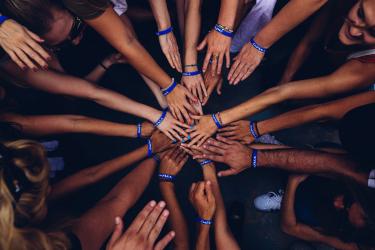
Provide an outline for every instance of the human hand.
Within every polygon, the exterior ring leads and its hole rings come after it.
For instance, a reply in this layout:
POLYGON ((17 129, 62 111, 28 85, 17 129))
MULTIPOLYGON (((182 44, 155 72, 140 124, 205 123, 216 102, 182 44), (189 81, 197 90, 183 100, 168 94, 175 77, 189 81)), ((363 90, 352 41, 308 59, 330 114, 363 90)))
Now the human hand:
POLYGON ((307 174, 293 174, 289 175, 289 181, 291 182, 295 182, 293 183, 299 184, 307 179, 310 176, 307 174))
POLYGON ((194 96, 183 86, 179 84, 178 84, 173 91, 166 96, 169 108, 173 116, 177 118, 180 122, 184 122, 184 118, 188 124, 192 124, 192 120, 189 114, 197 114, 196 110, 195 110, 189 102, 190 99, 192 102, 196 102, 200 101, 194 96))
POLYGON ((207 69, 210 62, 212 56, 211 74, 221 74, 222 67, 225 55, 226 67, 229 68, 230 66, 230 48, 232 40, 230 37, 225 36, 214 30, 210 31, 204 39, 197 48, 199 52, 204 49, 207 45, 207 50, 202 69, 205 73, 207 69))
POLYGON ((170 32, 170 33, 163 35, 159 36, 159 41, 162 51, 166 57, 171 67, 179 72, 182 72, 181 59, 177 42, 173 33, 174 32, 170 32))
POLYGON ((237 85, 239 82, 244 80, 249 77, 258 66, 261 62, 264 57, 264 53, 260 52, 249 43, 246 43, 243 47, 238 55, 234 58, 234 62, 229 72, 228 76, 229 84, 237 85))
POLYGON ((179 147, 175 147, 166 152, 162 157, 160 165, 159 173, 175 176, 179 173, 187 161, 189 156, 181 149, 177 148, 179 147))
POLYGON ((173 147, 172 141, 165 135, 161 132, 159 130, 155 130, 157 131, 154 131, 151 137, 152 146, 153 152, 154 153, 156 154, 164 151, 172 147, 173 147))
POLYGON ((184 129, 190 128, 189 126, 181 122, 176 119, 168 112, 167 112, 166 116, 159 126, 156 127, 161 131, 173 141, 181 141, 183 140, 181 136, 181 135, 186 137, 188 134, 181 128, 186 128, 184 129))
POLYGON ((199 147, 192 147, 202 153, 193 156, 193 159, 207 159, 212 160, 218 162, 224 163, 230 167, 230 169, 223 171, 219 172, 217 176, 224 176, 235 175, 243 171, 251 166, 251 161, 252 149, 245 146, 238 142, 230 140, 220 136, 217 136, 217 141, 211 138, 203 145, 203 149, 199 147))
POLYGON ((124 64, 129 62, 124 58, 122 54, 118 53, 114 53, 105 58, 102 63, 106 68, 108 68, 115 64, 124 64))
MULTIPOLYGON (((182 76, 181 81, 181 82, 195 97, 199 98, 200 102, 203 102, 207 95, 207 91, 201 74, 197 75, 191 76, 182 76)), ((198 70, 197 68, 195 69, 193 68, 194 71, 198 70)))
POLYGON ((195 145, 200 146, 210 137, 217 131, 217 127, 212 118, 211 115, 206 115, 204 116, 193 116, 194 119, 197 120, 197 124, 194 126, 186 130, 187 133, 190 133, 190 142, 188 145, 189 147, 195 145))
POLYGON ((175 232, 171 231, 158 242, 156 241, 162 229, 166 222, 169 215, 169 211, 164 209, 166 204, 162 201, 157 204, 154 200, 149 203, 143 209, 137 216, 127 230, 123 234, 123 220, 117 216, 115 220, 116 225, 112 235, 106 247, 106 250, 123 250, 127 249, 148 250, 163 250, 175 236, 175 232))
POLYGON ((155 129, 154 125, 149 122, 145 121, 146 122, 142 122, 141 137, 144 138, 148 138, 152 135, 155 130, 155 129))
POLYGON ((201 219, 207 220, 211 220, 213 217, 215 213, 216 208, 216 204, 214 195, 212 191, 211 182, 209 181, 203 182, 193 183, 190 189, 189 199, 196 211, 198 215, 201 219))
POLYGON ((226 138, 231 140, 235 140, 240 142, 243 144, 250 144, 255 141, 255 138, 251 135, 250 130, 250 122, 245 120, 241 120, 241 121, 234 122, 228 125, 223 128, 218 130, 218 135, 219 135, 226 138))
MULTIPOLYGON (((219 74, 214 74, 214 75, 210 73, 210 70, 209 70, 204 73, 205 84, 207 89, 207 95, 205 99, 202 104, 202 105, 206 105, 209 99, 215 88, 218 95, 221 95, 222 92, 221 92, 223 80, 221 75, 219 74)), ((211 67, 210 65, 209 68, 211 67)))
POLYGON ((9 19, 0 25, 0 45, 14 62, 21 68, 24 69, 28 68, 34 70, 38 68, 48 68, 48 65, 47 61, 51 59, 51 57, 46 51, 39 43, 45 42, 44 40, 23 26, 13 20, 9 19))

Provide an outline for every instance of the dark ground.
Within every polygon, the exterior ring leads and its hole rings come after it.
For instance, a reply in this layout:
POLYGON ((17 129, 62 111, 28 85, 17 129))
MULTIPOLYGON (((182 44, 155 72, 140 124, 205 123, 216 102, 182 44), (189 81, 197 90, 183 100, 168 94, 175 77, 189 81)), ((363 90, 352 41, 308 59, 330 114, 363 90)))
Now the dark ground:
MULTIPOLYGON (((257 196, 266 192, 278 190, 284 186, 286 179, 286 173, 276 170, 248 170, 237 176, 224 178, 219 181, 228 211, 243 211, 243 227, 233 229, 236 235, 240 240, 242 249, 288 249, 294 240, 282 233, 280 229, 280 213, 261 213, 256 211, 253 204, 253 199, 257 196)), ((254 73, 249 79, 234 87, 224 83, 222 96, 217 96, 214 92, 209 104, 205 109, 206 113, 222 110, 242 102, 258 94, 270 86, 276 83, 287 61, 288 54, 295 45, 297 38, 301 37, 303 28, 293 32, 272 48, 265 62, 254 73)), ((66 135, 52 138, 60 140, 62 144, 61 151, 66 160, 66 170, 57 179, 61 178, 83 168, 99 163, 130 151, 146 143, 135 139, 130 139, 84 135, 66 135)), ((42 112, 49 112, 54 105, 61 107, 61 113, 72 112, 113 121, 136 124, 140 119, 125 114, 113 111, 85 101, 46 95, 37 92, 30 101, 35 110, 48 110, 42 112)), ((101 82, 102 86, 121 92, 134 99, 144 103, 148 103, 157 107, 157 104, 151 93, 138 75, 131 67, 124 65, 116 65, 110 69, 101 82)), ((129 170, 119 173, 56 204, 49 209, 55 216, 59 211, 74 216, 79 214, 91 206, 115 185, 118 180, 129 170)), ((274 134, 278 140, 286 144, 302 147, 315 144, 322 141, 337 141, 336 131, 332 125, 311 124, 287 130, 274 134)), ((187 200, 188 188, 192 182, 202 179, 201 170, 195 162, 189 161, 180 175, 176 190, 186 215, 193 222, 193 210, 187 200)), ((141 41, 145 46, 162 65, 172 73, 167 67, 165 58, 161 53, 157 38, 153 35, 156 28, 153 21, 134 24, 141 41)), ((149 199, 160 199, 155 176, 145 193, 135 207, 125 217, 132 217, 149 199)), ((278 105, 251 118, 261 120, 287 110, 286 105, 278 105)))

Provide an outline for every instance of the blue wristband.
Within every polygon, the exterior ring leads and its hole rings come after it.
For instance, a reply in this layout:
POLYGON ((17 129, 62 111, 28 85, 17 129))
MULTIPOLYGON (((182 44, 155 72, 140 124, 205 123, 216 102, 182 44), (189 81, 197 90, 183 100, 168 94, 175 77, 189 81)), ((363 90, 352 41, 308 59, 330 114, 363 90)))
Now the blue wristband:
POLYGON ((205 160, 201 162, 200 163, 201 167, 202 167, 208 164, 212 163, 212 160, 205 160))
POLYGON ((259 136, 255 128, 255 122, 251 121, 250 122, 250 131, 251 135, 255 138, 253 139, 258 139, 259 137, 259 136))
POLYGON ((253 149, 251 157, 251 166, 252 168, 256 168, 257 166, 257 155, 258 151, 255 149, 253 149))
POLYGON ((224 29, 221 27, 219 26, 221 25, 216 24, 214 27, 215 30, 225 36, 232 38, 234 34, 233 33, 233 32, 228 31, 224 29))
POLYGON ((168 28, 160 31, 156 32, 156 35, 159 36, 165 35, 173 31, 173 27, 172 26, 168 28))
POLYGON ((156 154, 152 157, 158 164, 160 161, 160 156, 157 154, 156 154))
POLYGON ((197 218, 197 222, 198 222, 204 225, 211 225, 212 224, 212 220, 206 220, 201 218, 197 218))
POLYGON ((250 43, 251 43, 253 47, 259 51, 264 54, 265 53, 267 52, 267 49, 258 44, 255 40, 255 37, 254 37, 250 39, 250 43))
POLYGON ((201 73, 198 69, 197 71, 189 72, 184 72, 183 71, 182 76, 195 76, 201 74, 201 73))
POLYGON ((6 20, 10 19, 10 18, 6 16, 0 15, 0 25, 2 25, 6 20))
POLYGON ((147 147, 148 145, 147 151, 147 155, 149 158, 153 156, 152 142, 151 139, 148 139, 147 142, 147 147))
POLYGON ((172 84, 166 88, 161 90, 163 91, 162 92, 163 96, 167 96, 169 94, 174 90, 177 85, 177 82, 173 80, 172 84))
POLYGON ((142 133, 142 124, 140 123, 138 124, 137 125, 137 138, 141 138, 142 136, 141 131, 142 133))
POLYGON ((212 118, 215 123, 217 127, 217 128, 221 129, 222 127, 221 123, 220 122, 217 118, 215 114, 212 114, 212 118))
POLYGON ((172 175, 159 173, 158 176, 160 181, 171 182, 173 182, 175 180, 175 176, 172 175))
POLYGON ((164 120, 167 114, 168 110, 169 109, 165 109, 162 113, 160 117, 154 124, 155 127, 158 127, 164 120))

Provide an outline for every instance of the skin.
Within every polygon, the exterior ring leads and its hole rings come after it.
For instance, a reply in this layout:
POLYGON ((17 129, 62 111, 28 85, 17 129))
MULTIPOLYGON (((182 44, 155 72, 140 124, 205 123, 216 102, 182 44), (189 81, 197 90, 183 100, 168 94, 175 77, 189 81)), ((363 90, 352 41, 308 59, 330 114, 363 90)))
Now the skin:
POLYGON ((44 40, 23 26, 14 21, 15 20, 7 19, 0 27, 0 45, 15 63, 22 69, 28 68, 34 70, 41 68, 48 68, 48 60, 50 60, 50 54, 41 47, 40 43, 44 42, 44 40))
MULTIPOLYGON (((264 48, 269 48, 284 35, 301 23, 321 8, 328 0, 311 0, 307 1, 301 0, 293 0, 288 2, 280 12, 261 30, 257 34, 254 39, 256 42, 264 48)), ((228 75, 228 79, 230 83, 235 85, 250 76, 259 65, 265 55, 252 46, 252 45, 248 43, 243 47, 238 55, 234 58, 234 62, 228 75)))
MULTIPOLYGON (((170 212, 169 222, 172 229, 176 234, 176 236, 173 242, 174 244, 174 249, 183 250, 189 250, 189 233, 186 220, 185 219, 180 206, 177 199, 173 182, 165 182, 161 181, 159 184, 160 188, 163 198, 166 202, 168 208, 170 212)), ((168 174, 173 176, 177 176, 187 161, 189 156, 185 152, 177 147, 174 147, 165 153, 161 161, 160 166, 159 173, 164 174, 168 174)))
MULTIPOLYGON (((298 186, 306 179, 307 175, 293 175, 289 177, 288 184, 283 198, 281 210, 282 214, 281 223, 281 227, 284 232, 288 234, 303 240, 311 242, 317 242, 325 244, 332 247, 336 249, 345 250, 357 250, 358 248, 355 243, 348 243, 344 242, 338 238, 333 236, 328 236, 323 234, 311 227, 307 225, 298 222, 295 215, 294 209, 295 197, 295 193, 298 186)), ((349 211, 350 214, 354 212, 349 211)))
MULTIPOLYGON (((257 122, 256 125, 258 135, 263 135, 285 129, 299 126, 303 124, 319 121, 320 122, 332 120, 339 120, 348 112, 354 108, 375 102, 375 92, 369 91, 337 100, 331 102, 303 107, 298 109, 287 112, 269 119, 257 122)), ((234 122, 223 128, 218 130, 220 136, 246 144, 251 144, 256 139, 251 135, 249 127, 249 121, 243 120, 241 121, 234 122)))

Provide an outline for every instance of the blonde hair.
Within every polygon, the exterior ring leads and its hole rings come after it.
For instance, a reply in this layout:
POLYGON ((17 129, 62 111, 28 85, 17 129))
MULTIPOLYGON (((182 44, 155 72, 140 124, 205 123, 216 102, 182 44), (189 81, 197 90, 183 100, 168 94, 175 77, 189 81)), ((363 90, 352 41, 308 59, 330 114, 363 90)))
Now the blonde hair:
POLYGON ((0 249, 9 250, 7 249, 18 250, 43 249, 51 250, 54 249, 60 249, 64 250, 69 248, 69 242, 66 236, 62 232, 46 233, 36 228, 37 224, 43 220, 47 212, 46 201, 49 187, 48 180, 49 166, 47 162, 44 150, 42 146, 36 142, 25 140, 12 141, 4 144, 7 153, 2 156, 3 161, 0 164, 0 182, 0 249), (19 198, 15 199, 5 180, 4 167, 11 168, 18 168, 25 175, 26 179, 30 184, 27 189, 22 192, 19 198))

